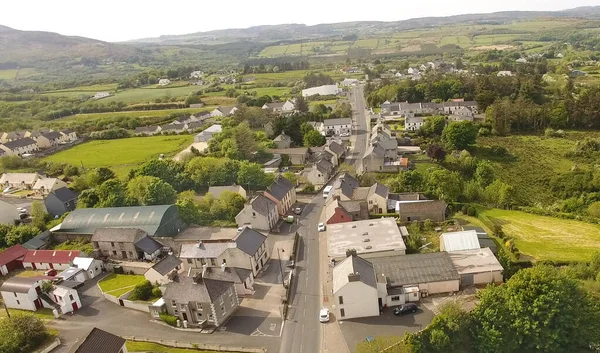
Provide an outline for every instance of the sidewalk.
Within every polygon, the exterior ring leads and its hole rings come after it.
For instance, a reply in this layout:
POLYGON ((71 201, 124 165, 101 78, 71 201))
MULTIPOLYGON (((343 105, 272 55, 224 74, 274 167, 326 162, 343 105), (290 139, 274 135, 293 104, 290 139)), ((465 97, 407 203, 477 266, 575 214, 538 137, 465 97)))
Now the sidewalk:
MULTIPOLYGON (((322 325, 321 349, 321 353, 349 353, 350 351, 344 338, 342 333, 332 304, 334 303, 332 296, 332 283, 331 276, 332 268, 328 259, 327 242, 327 238, 326 233, 319 238, 320 270, 320 281, 321 285, 320 300, 322 307, 330 309, 330 322, 322 325)), ((325 212, 325 208, 323 208, 323 214, 325 212)), ((321 219, 324 218, 322 213, 321 219)))

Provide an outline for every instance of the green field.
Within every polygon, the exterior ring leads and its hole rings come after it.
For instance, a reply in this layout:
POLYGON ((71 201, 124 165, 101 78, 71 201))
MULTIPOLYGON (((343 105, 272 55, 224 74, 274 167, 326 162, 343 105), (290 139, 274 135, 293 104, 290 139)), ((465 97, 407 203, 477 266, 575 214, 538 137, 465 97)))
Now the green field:
POLYGON ((589 261, 593 253, 600 250, 600 225, 591 224, 583 222, 535 215, 519 211, 479 208, 479 217, 487 218, 496 223, 501 224, 504 233, 515 240, 515 245, 521 253, 532 257, 537 260, 578 261, 589 261))
POLYGON ((78 114, 53 121, 62 125, 67 125, 71 123, 82 122, 80 121, 86 120, 99 121, 118 117, 141 118, 168 117, 173 113, 179 113, 194 114, 200 112, 209 111, 215 108, 210 105, 200 109, 196 108, 170 109, 162 110, 126 111, 122 112, 93 113, 85 114, 78 114))
MULTIPOLYGON (((141 342, 127 341, 126 345, 128 352, 142 352, 165 353, 217 353, 219 352, 202 350, 179 348, 175 348, 149 342, 141 342)), ((228 352, 231 353, 236 353, 234 352, 228 352)))
POLYGON ((481 35, 474 38, 474 45, 488 45, 501 44, 505 44, 514 40, 523 35, 517 34, 496 34, 492 35, 481 35))
POLYGON ((182 150, 192 143, 193 139, 193 135, 179 135, 175 136, 158 136, 120 139, 114 140, 94 140, 55 154, 45 158, 47 161, 59 163, 66 163, 79 166, 82 162, 86 168, 108 167, 114 170, 118 175, 123 176, 131 169, 150 159, 156 158, 161 154, 165 154, 165 156, 171 156, 182 150))
POLYGON ((100 281, 98 284, 101 290, 106 293, 110 294, 118 298, 118 297, 127 292, 131 290, 139 283, 143 282, 146 278, 142 275, 129 275, 117 274, 111 273, 100 281))
POLYGON ((33 76, 36 72, 36 70, 32 68, 21 68, 23 69, 15 70, 17 69, 12 69, 0 70, 0 80, 4 80, 11 81, 15 79, 18 70, 19 74, 19 77, 22 78, 29 77, 33 76))
POLYGON ((353 43, 352 47, 357 48, 365 48, 372 49, 377 48, 379 41, 380 40, 376 38, 374 39, 364 39, 358 40, 353 43))
POLYGON ((102 102, 121 101, 128 103, 137 103, 148 102, 158 98, 185 97, 190 93, 202 89, 197 86, 186 85, 188 86, 172 87, 168 86, 159 88, 155 86, 131 89, 118 92, 112 96, 101 100, 102 102))
POLYGON ((451 44, 458 45, 462 47, 464 47, 469 46, 471 42, 469 38, 466 36, 448 36, 442 38, 439 43, 441 45, 446 45, 451 44))

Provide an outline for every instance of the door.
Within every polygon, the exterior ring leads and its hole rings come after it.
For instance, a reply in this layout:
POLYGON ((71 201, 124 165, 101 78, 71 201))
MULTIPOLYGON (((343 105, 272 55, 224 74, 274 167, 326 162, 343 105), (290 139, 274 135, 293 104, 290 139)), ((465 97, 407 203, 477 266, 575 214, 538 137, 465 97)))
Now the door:
POLYGON ((36 309, 37 311, 37 309, 41 309, 43 306, 41 299, 37 298, 34 302, 36 309))
POLYGON ((72 305, 73 311, 74 311, 78 310, 78 306, 76 302, 73 302, 72 305))
POLYGON ((182 311, 182 316, 184 321, 188 321, 187 313, 183 312, 182 311))
POLYGON ((54 269, 53 265, 54 264, 50 263, 49 264, 50 269, 54 269))
POLYGON ((383 307, 383 303, 382 298, 378 298, 378 304, 380 308, 383 307))
POLYGON ((468 274, 466 275, 462 275, 461 277, 462 285, 473 285, 474 283, 474 277, 472 274, 468 274))
POLYGON ((32 269, 35 270, 37 269, 35 263, 32 262, 32 269))
POLYGON ((127 252, 125 251, 121 251, 122 255, 123 260, 124 259, 127 259, 127 252))

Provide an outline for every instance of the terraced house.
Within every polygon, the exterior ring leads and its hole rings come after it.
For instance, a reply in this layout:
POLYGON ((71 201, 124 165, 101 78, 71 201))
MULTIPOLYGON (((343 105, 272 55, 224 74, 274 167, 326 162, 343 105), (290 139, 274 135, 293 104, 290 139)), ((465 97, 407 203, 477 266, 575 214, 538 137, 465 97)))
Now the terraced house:
POLYGON ((281 176, 279 176, 267 189, 264 193, 264 196, 270 199, 276 203, 279 215, 284 215, 288 213, 293 205, 296 203, 296 191, 294 185, 288 180, 281 176))
POLYGON ((31 154, 40 150, 35 140, 28 138, 22 138, 20 139, 14 140, 0 145, 0 149, 3 150, 6 155, 12 155, 21 156, 25 154, 31 154))

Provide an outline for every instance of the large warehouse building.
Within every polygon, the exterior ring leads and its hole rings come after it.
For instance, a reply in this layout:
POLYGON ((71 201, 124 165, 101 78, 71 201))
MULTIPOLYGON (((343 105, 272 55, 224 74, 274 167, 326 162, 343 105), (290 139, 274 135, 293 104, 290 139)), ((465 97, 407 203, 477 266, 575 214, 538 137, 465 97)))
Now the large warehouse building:
POLYGON ((158 205, 156 206, 120 207, 110 208, 97 208, 77 209, 68 214, 62 223, 51 230, 52 233, 58 234, 82 236, 91 236, 98 228, 135 228, 140 229, 152 236, 163 237, 170 237, 176 235, 185 228, 185 224, 180 220, 176 205, 158 205))

